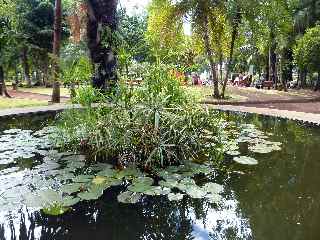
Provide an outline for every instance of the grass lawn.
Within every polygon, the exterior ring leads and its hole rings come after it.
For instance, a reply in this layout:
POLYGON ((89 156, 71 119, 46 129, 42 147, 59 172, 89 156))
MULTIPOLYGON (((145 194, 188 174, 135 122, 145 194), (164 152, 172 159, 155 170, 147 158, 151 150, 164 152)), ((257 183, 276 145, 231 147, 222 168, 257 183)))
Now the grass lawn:
POLYGON ((27 99, 22 99, 8 98, 0 97, 0 109, 19 108, 25 107, 40 106, 44 106, 48 105, 48 103, 47 101, 43 101, 27 99))
MULTIPOLYGON (((21 87, 17 89, 20 90, 18 91, 33 93, 48 95, 51 95, 52 93, 52 88, 38 87, 29 88, 21 87)), ((60 90, 61 92, 61 96, 65 97, 69 97, 70 96, 70 92, 69 89, 65 88, 61 88, 60 90)))

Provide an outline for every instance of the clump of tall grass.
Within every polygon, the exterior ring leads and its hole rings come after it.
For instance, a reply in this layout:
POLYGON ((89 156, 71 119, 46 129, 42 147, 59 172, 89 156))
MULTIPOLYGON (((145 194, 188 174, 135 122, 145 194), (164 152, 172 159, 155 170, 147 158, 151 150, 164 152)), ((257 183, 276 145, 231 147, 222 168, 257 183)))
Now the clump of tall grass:
POLYGON ((205 156, 211 160, 216 160, 221 153, 220 149, 220 118, 189 99, 178 81, 168 74, 167 70, 158 66, 151 69, 145 78, 144 84, 140 88, 134 89, 122 84, 117 94, 111 104, 107 103, 103 100, 96 108, 88 107, 81 110, 69 110, 61 114, 58 123, 58 129, 57 140, 69 148, 88 151, 95 156, 101 156, 111 159, 116 159, 119 164, 136 164, 147 168, 154 167, 180 164, 186 161, 196 160, 205 156))

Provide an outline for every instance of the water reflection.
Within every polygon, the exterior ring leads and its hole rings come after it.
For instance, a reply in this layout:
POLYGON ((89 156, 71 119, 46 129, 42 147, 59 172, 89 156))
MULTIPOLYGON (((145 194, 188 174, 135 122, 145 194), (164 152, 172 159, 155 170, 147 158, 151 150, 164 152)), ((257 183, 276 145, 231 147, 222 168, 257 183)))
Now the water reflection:
POLYGON ((16 215, 10 214, 0 219, 9 219, 9 222, 1 226, 0 235, 0 239, 19 239, 23 240, 44 239, 105 239, 106 235, 110 239, 157 239, 161 240, 192 239, 198 240, 207 239, 252 239, 252 235, 249 220, 244 218, 238 210, 238 203, 235 199, 225 200, 222 205, 216 206, 203 200, 196 200, 186 199, 177 203, 173 203, 164 198, 147 198, 142 203, 135 205, 125 205, 117 203, 115 191, 109 191, 102 200, 93 205, 85 204, 78 205, 74 211, 58 218, 46 217, 39 212, 30 213, 26 210, 22 210, 16 215))

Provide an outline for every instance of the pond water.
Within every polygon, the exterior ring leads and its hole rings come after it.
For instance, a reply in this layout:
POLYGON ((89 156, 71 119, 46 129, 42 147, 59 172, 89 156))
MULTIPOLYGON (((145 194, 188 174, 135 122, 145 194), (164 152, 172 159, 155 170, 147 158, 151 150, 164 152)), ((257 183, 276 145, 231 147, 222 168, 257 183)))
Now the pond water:
MULTIPOLYGON (((83 202, 74 206, 73 210, 58 217, 50 217, 39 211, 34 211, 24 206, 17 195, 22 197, 26 192, 32 191, 35 185, 54 188, 57 182, 48 176, 58 171, 62 163, 42 155, 48 155, 45 135, 41 131, 53 116, 27 117, 0 121, 0 239, 77 239, 108 239, 112 240, 133 239, 197 239, 224 239, 228 240, 241 239, 273 239, 290 240, 294 239, 315 240, 320 238, 320 129, 301 125, 295 122, 249 115, 242 115, 238 117, 230 116, 230 120, 238 122, 240 118, 245 122, 254 124, 261 130, 268 133, 272 141, 282 143, 281 151, 277 151, 266 154, 254 153, 248 155, 258 160, 258 165, 248 166, 235 163, 229 164, 225 171, 217 172, 212 176, 212 181, 223 185, 222 201, 217 204, 204 199, 195 199, 185 196, 183 200, 170 202, 165 196, 145 197, 137 204, 123 204, 116 200, 122 187, 111 187, 98 201, 83 202), (3 154, 6 148, 13 149, 7 154, 3 154)), ((245 154, 249 151, 247 146, 240 146, 241 152, 245 154)))

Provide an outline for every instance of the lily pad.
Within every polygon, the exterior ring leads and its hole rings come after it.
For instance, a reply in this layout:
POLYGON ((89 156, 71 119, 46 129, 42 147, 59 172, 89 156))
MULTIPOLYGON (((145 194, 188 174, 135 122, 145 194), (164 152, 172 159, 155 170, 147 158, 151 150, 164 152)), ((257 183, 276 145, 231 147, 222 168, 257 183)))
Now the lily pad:
POLYGON ((143 193, 150 196, 154 196, 167 195, 171 192, 171 189, 169 188, 158 186, 154 186, 152 187, 148 190, 144 192, 143 193))
POLYGON ((80 183, 87 183, 91 182, 94 176, 90 175, 80 175, 76 176, 74 179, 73 177, 73 182, 80 183))
POLYGON ((192 198, 199 199, 204 198, 207 194, 208 193, 201 188, 197 186, 192 186, 188 188, 184 191, 192 198))
POLYGON ((92 187, 87 190, 87 191, 79 193, 78 196, 80 199, 89 201, 92 200, 96 200, 100 198, 103 194, 104 188, 100 187, 92 187))
POLYGON ((41 210, 47 215, 54 216, 58 216, 62 215, 71 209, 69 207, 65 207, 62 205, 58 203, 54 203, 54 204, 48 207, 45 207, 41 210))
POLYGON ((233 160, 238 163, 245 165, 257 165, 258 163, 259 162, 255 159, 251 157, 245 156, 241 156, 239 157, 235 157, 233 160))
POLYGON ((104 184, 107 180, 107 178, 106 177, 96 176, 92 181, 92 183, 96 185, 100 185, 104 184))
POLYGON ((61 190, 61 192, 69 194, 72 194, 77 192, 80 191, 83 186, 83 184, 81 183, 72 183, 74 184, 63 185, 60 190, 61 190))
POLYGON ((185 194, 177 193, 169 193, 168 196, 169 201, 179 201, 183 199, 184 195, 185 194))
POLYGON ((134 204, 140 201, 140 200, 142 196, 142 194, 141 193, 137 193, 129 191, 125 191, 127 192, 124 192, 118 195, 117 198, 120 203, 130 204, 134 204))
POLYGON ((214 194, 218 194, 222 192, 223 192, 223 186, 215 183, 208 183, 206 184, 201 188, 208 193, 214 194))

